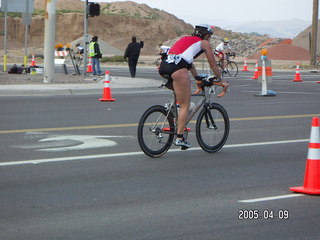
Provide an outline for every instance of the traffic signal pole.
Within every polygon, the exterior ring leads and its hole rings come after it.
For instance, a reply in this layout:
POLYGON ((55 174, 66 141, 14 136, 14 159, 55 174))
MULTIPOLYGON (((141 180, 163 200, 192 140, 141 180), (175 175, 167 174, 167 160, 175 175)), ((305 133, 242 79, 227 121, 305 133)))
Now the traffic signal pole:
POLYGON ((311 67, 315 67, 316 66, 317 58, 317 41, 318 17, 318 12, 319 0, 314 0, 313 3, 313 10, 312 29, 311 39, 310 54, 310 65, 311 67))
POLYGON ((86 76, 87 63, 88 51, 88 33, 87 35, 88 29, 88 0, 85 1, 84 12, 84 35, 83 39, 84 43, 84 56, 83 75, 86 76))

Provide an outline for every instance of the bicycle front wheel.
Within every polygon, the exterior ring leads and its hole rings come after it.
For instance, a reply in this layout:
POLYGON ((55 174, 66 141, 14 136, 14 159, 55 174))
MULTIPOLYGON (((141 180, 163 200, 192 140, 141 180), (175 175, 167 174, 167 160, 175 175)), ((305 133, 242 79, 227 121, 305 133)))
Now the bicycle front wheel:
POLYGON ((238 74, 238 67, 237 63, 233 61, 229 61, 227 65, 226 66, 227 73, 228 73, 230 77, 236 77, 238 74))
POLYGON ((199 114, 196 125, 196 134, 197 140, 201 148, 205 151, 211 153, 218 151, 223 147, 228 137, 229 133, 230 124, 229 122, 229 118, 226 111, 221 105, 216 103, 212 103, 212 104, 205 106, 199 114))
POLYGON ((166 153, 169 149, 172 143, 174 138, 175 128, 174 122, 172 114, 167 111, 163 106, 157 105, 149 108, 142 116, 139 122, 138 129, 138 139, 140 147, 145 154, 151 157, 159 157, 166 153))

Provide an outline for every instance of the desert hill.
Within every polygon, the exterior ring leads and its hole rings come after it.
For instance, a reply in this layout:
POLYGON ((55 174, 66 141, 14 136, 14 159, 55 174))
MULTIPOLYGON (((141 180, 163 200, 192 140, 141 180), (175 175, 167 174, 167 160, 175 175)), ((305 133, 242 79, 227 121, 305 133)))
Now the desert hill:
MULTIPOLYGON (((123 53, 132 36, 137 36, 138 40, 145 40, 145 46, 140 53, 143 55, 156 55, 158 51, 158 45, 163 43, 170 46, 178 37, 192 32, 193 26, 189 24, 169 13, 155 8, 151 8, 145 4, 140 4, 130 1, 122 2, 100 3, 100 16, 96 17, 89 17, 88 26, 88 35, 98 35, 101 42, 104 55, 119 55, 123 53)), ((56 44, 63 44, 80 42, 83 36, 84 6, 84 2, 80 0, 57 0, 56 11, 56 44)), ((222 29, 217 26, 214 31, 214 35, 211 41, 212 46, 215 47, 224 37, 228 37, 231 41, 233 49, 239 57, 246 57, 253 56, 260 51, 262 47, 270 48, 284 41, 278 38, 271 39, 268 35, 247 34, 222 29)), ((43 0, 35 0, 35 9, 31 26, 28 46, 32 49, 27 52, 43 53, 44 41, 44 10, 45 6, 43 0)), ((24 46, 24 30, 25 26, 22 23, 21 16, 8 17, 8 49, 22 49, 24 46)), ((0 20, 0 31, 3 31, 3 16, 0 20)), ((278 52, 282 59, 286 58, 285 53, 278 52)), ((3 41, 0 36, 0 48, 3 48, 3 41)), ((301 48, 301 44, 294 44, 301 48)), ((290 59, 297 57, 290 55, 290 59)), ((274 59, 278 59, 274 54, 274 59)))
MULTIPOLYGON (((310 26, 299 34, 294 38, 292 43, 293 45, 301 47, 307 50, 309 50, 309 33, 313 32, 312 31, 312 25, 310 25, 310 26)), ((319 41, 320 37, 320 20, 318 23, 318 32, 317 30, 318 36, 317 34, 318 41, 317 48, 318 52, 320 51, 319 47, 320 47, 319 41)))
MULTIPOLYGON (((144 4, 138 4, 134 2, 128 1, 126 2, 100 3, 101 9, 100 17, 89 17, 88 26, 88 34, 93 35, 97 35, 102 40, 110 44, 123 52, 130 41, 133 35, 137 36, 137 40, 145 40, 145 46, 142 51, 142 54, 155 54, 157 51, 157 46, 168 39, 174 38, 182 34, 191 32, 193 27, 182 20, 177 18, 173 15, 161 10, 151 8, 144 4)), ((84 2, 77 0, 58 0, 56 7, 56 44, 65 44, 70 43, 83 36, 84 6, 84 2)), ((45 6, 43 0, 35 0, 35 12, 30 29, 29 46, 42 48, 44 39, 44 20, 43 15, 45 6)), ((12 47, 20 48, 24 46, 24 26, 21 22, 21 18, 14 18, 8 17, 8 24, 9 34, 8 39, 12 47)), ((3 24, 0 25, 0 31, 3 31, 3 24)), ((0 21, 3 23, 3 17, 0 21)))

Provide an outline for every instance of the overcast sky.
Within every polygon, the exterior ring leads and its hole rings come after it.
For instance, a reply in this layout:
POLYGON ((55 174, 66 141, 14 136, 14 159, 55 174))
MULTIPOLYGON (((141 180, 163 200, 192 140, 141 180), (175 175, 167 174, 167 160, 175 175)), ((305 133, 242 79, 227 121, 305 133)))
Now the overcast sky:
MULTIPOLYGON (((173 14, 188 23, 194 24, 201 23, 206 23, 223 27, 235 23, 243 23, 262 20, 263 21, 298 19, 300 19, 312 22, 312 16, 313 0, 134 0, 134 2, 147 4, 151 7, 166 11, 173 14)), ((107 2, 124 1, 122 0, 90 0, 88 1, 101 2, 107 2)))

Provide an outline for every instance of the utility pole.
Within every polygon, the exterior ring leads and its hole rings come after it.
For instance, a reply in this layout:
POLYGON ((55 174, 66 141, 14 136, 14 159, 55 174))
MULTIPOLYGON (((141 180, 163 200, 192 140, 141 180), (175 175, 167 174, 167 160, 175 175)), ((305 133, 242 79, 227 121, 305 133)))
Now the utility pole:
POLYGON ((45 20, 44 47, 44 77, 43 82, 46 83, 52 83, 54 79, 54 52, 55 40, 56 12, 56 0, 45 0, 45 20))
POLYGON ((310 65, 311 67, 315 67, 316 66, 317 50, 317 38, 318 20, 318 14, 319 0, 313 0, 313 10, 312 29, 311 39, 310 58, 310 65))

